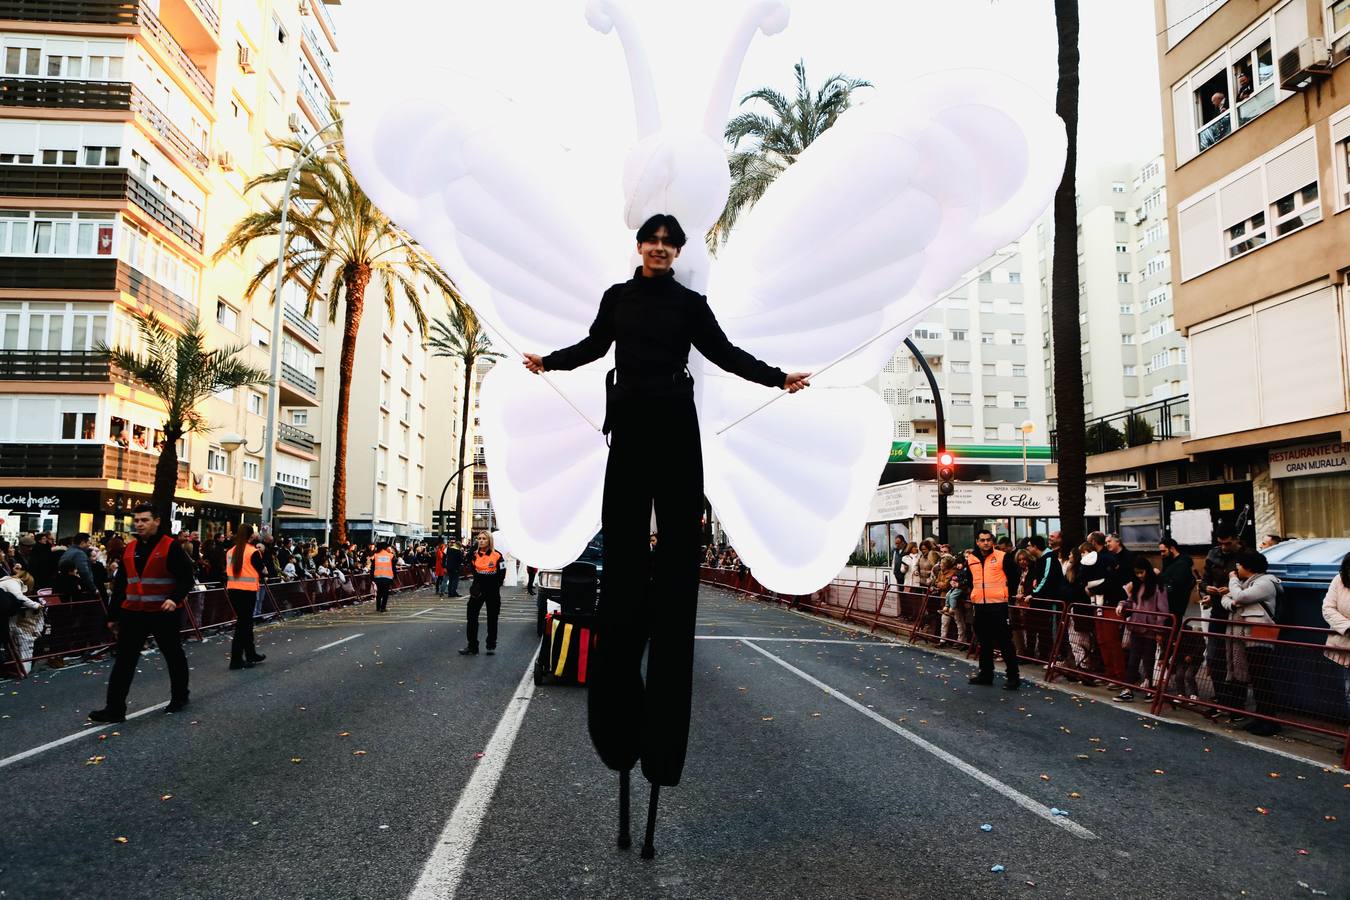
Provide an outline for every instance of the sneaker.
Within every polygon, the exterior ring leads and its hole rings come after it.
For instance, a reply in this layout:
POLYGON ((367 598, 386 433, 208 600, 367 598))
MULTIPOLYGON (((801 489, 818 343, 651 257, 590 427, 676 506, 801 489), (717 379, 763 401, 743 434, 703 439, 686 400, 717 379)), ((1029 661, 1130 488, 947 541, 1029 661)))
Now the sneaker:
POLYGON ((1012 678, 1010 679, 1006 679, 1002 687, 1002 689, 1009 691, 1015 691, 1019 689, 1021 682, 1021 678, 1012 678))
POLYGON ((475 647, 466 647, 457 651, 459 655, 463 656, 472 655, 477 655, 479 650, 475 647))
POLYGON ((975 685, 988 686, 993 684, 993 675, 978 674, 968 677, 968 684, 975 685))
POLYGON ((249 657, 247 662, 254 663, 259 663, 265 661, 266 657, 264 654, 256 653, 249 657))
POLYGON ((89 712, 86 717, 91 721, 101 723, 120 723, 125 721, 125 713, 112 711, 105 708, 89 712))
POLYGON ((1218 709, 1210 709, 1203 713, 1205 718, 1211 721, 1215 721, 1221 717, 1222 711, 1218 709))
POLYGON ((1133 691, 1127 689, 1122 691, 1112 699, 1116 701, 1121 702, 1132 702, 1135 698, 1133 691))
POLYGON ((486 650, 486 655, 495 655, 495 647, 488 647, 486 650))
POLYGON ((181 699, 173 700, 168 704, 165 710, 166 713, 176 713, 181 711, 188 705, 189 701, 186 697, 181 699))
POLYGON ((1249 717, 1237 713, 1228 715, 1228 724, 1233 725, 1241 725, 1248 722, 1249 717))

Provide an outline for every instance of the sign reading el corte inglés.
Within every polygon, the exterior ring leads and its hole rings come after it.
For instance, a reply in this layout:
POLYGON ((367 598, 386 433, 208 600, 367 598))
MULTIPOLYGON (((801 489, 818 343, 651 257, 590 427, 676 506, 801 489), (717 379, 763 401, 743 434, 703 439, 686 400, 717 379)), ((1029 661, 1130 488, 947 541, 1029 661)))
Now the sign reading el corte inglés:
MULTIPOLYGON (((1059 517, 1058 486, 1051 484, 957 482, 955 494, 948 498, 948 514, 952 516, 1002 518, 1007 517, 1059 517)), ((903 521, 916 516, 936 516, 938 504, 937 484, 930 481, 906 481, 880 487, 874 495, 867 522, 903 521)), ((1099 484, 1089 484, 1087 488, 1085 516, 1105 516, 1104 487, 1099 484)))
POLYGON ((1270 474, 1272 478, 1283 478, 1344 472, 1350 472, 1350 443, 1329 442, 1325 443, 1278 449, 1269 451, 1270 474))

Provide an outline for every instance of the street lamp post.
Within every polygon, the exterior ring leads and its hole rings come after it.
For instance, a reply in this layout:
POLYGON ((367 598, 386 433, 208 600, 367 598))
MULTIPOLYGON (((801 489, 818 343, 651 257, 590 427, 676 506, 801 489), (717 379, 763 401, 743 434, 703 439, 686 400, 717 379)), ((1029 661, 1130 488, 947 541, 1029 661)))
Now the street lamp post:
POLYGON ((372 467, 372 502, 371 525, 371 544, 377 544, 376 532, 378 517, 378 491, 379 469, 379 443, 372 445, 373 454, 372 467))
POLYGON ((314 142, 325 132, 339 124, 339 120, 334 120, 320 129, 306 141, 291 166, 284 188, 280 209, 279 244, 274 281, 273 313, 269 362, 270 375, 267 404, 267 419, 262 482, 262 523, 271 529, 275 510, 273 502, 273 483, 275 479, 275 440, 269 437, 276 434, 279 409, 279 394, 278 383, 281 363, 282 293, 286 268, 285 260, 289 203, 299 169, 309 158, 339 142, 339 138, 314 146, 314 142))
MULTIPOLYGON (((926 375, 934 401, 939 454, 947 449, 946 439, 944 407, 936 377, 926 359, 908 336, 904 343, 926 375)), ((943 544, 948 543, 948 497, 939 490, 938 495, 938 543, 943 544)))
POLYGON ((1028 481, 1028 468, 1027 447, 1029 434, 1035 431, 1035 424, 1030 420, 1024 420, 1021 424, 1018 429, 1021 434, 1022 445, 1023 479, 1024 483, 1028 481))
MULTIPOLYGON (((464 470, 473 466, 475 462, 471 461, 461 467, 451 475, 443 487, 438 504, 438 517, 442 540, 446 537, 446 528, 444 516, 445 512, 444 503, 446 493, 452 483, 464 470)), ((463 514, 458 501, 456 507, 457 518, 455 531, 458 539, 459 523, 459 516, 463 514)))

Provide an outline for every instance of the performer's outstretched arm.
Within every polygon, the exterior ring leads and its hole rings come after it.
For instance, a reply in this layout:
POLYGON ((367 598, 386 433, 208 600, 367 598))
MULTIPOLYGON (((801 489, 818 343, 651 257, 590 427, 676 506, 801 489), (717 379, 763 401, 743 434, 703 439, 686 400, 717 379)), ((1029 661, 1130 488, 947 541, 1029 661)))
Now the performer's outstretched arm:
POLYGON ((599 310, 587 336, 577 343, 542 357, 532 354, 525 354, 525 365, 533 372, 571 370, 587 364, 603 357, 615 340, 612 294, 609 290, 602 297, 599 310))

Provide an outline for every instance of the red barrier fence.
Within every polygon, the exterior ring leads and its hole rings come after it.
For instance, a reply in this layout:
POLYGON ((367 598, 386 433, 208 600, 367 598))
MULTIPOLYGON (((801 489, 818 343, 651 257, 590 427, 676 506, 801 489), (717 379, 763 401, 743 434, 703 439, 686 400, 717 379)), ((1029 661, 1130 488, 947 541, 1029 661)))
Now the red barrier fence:
MULTIPOLYGON (((0 639, 7 652, 7 671, 17 678, 24 678, 34 663, 59 657, 96 654, 110 649, 115 642, 107 627, 107 607, 100 598, 65 600, 58 596, 44 597, 48 605, 40 612, 19 613, 15 615, 40 617, 40 632, 30 646, 16 637, 18 629, 11 627, 0 639)), ((310 612, 374 598, 373 580, 367 573, 350 576, 344 584, 334 577, 270 583, 265 588, 262 618, 266 619, 310 612)), ((235 621, 234 611, 225 589, 214 588, 190 592, 181 607, 182 633, 185 638, 203 640, 204 632, 232 627, 235 621)), ((397 569, 393 591, 402 591, 431 584, 430 569, 424 565, 397 569)))
MULTIPOLYGON (((1331 629, 1276 625, 1264 630, 1207 619, 1186 619, 1179 630, 1171 614, 1148 613, 1123 621, 1112 607, 1074 604, 1067 612, 1059 601, 1031 600, 1029 604, 1010 606, 1010 621, 1020 661, 1045 666, 1047 682, 1058 677, 1102 681, 1152 696, 1151 712, 1162 715, 1165 705, 1234 716, 1344 739, 1342 766, 1350 769, 1350 670, 1327 657, 1325 643, 1331 629)), ((781 595, 763 591, 753 577, 731 570, 703 567, 700 581, 857 625, 888 630, 913 642, 922 639, 975 652, 973 628, 959 635, 959 614, 940 617, 946 597, 936 590, 925 593, 862 581, 834 581, 811 595, 781 595)))

